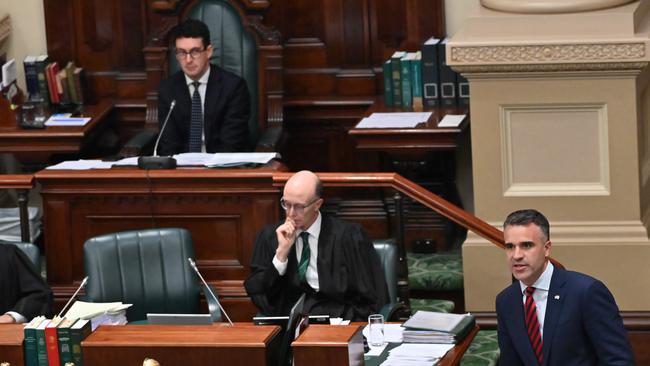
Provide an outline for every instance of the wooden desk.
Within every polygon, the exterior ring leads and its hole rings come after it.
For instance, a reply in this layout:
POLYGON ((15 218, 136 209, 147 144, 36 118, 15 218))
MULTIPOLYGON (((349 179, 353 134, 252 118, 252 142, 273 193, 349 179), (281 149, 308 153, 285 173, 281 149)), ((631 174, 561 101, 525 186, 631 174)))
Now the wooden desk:
POLYGON ((133 169, 119 169, 80 171, 44 170, 35 174, 36 180, 40 183, 43 200, 44 241, 47 258, 48 281, 54 290, 57 309, 61 307, 84 276, 83 261, 83 245, 85 240, 98 235, 120 231, 161 227, 183 227, 191 232, 198 266, 206 280, 216 287, 223 304, 233 320, 249 321, 256 312, 243 287, 243 281, 249 273, 249 265, 256 233, 265 225, 280 220, 280 188, 273 186, 272 172, 285 169, 282 164, 275 162, 269 166, 257 169, 187 169, 148 171, 133 169))
POLYGON ((16 365, 24 365, 23 347, 23 341, 24 335, 23 328, 23 324, 0 324, 0 363, 7 362, 13 366, 16 365))
POLYGON ((276 326, 257 326, 249 324, 236 324, 232 326, 221 324, 200 326, 131 325, 121 326, 101 326, 82 342, 82 348, 84 365, 102 366, 107 365, 140 365, 146 357, 152 358, 164 365, 211 365, 215 364, 232 365, 275 365, 280 338, 278 335, 280 328, 276 326))
POLYGON ((310 325, 303 332, 292 344, 294 362, 294 366, 335 365, 363 365, 364 361, 364 351, 362 330, 364 326, 356 325, 350 325, 346 326, 342 325, 310 325))
POLYGON ((75 154, 80 152, 107 128, 108 116, 113 108, 113 103, 108 100, 101 100, 98 104, 83 106, 83 115, 93 118, 84 126, 56 127, 47 127, 43 129, 24 129, 17 126, 7 127, 0 127, 0 153, 12 153, 19 160, 24 163, 47 163, 54 154, 75 154))
MULTIPOLYGON (((370 150, 401 154, 424 153, 432 151, 453 150, 458 146, 458 137, 469 126, 468 117, 456 128, 439 128, 436 124, 447 114, 467 114, 467 111, 459 108, 441 108, 423 111, 433 113, 425 123, 421 123, 414 128, 359 128, 355 127, 348 132, 356 140, 358 150, 370 150)), ((366 117, 374 113, 399 112, 407 112, 412 111, 397 107, 390 108, 385 106, 382 99, 378 99, 366 112, 366 117)))

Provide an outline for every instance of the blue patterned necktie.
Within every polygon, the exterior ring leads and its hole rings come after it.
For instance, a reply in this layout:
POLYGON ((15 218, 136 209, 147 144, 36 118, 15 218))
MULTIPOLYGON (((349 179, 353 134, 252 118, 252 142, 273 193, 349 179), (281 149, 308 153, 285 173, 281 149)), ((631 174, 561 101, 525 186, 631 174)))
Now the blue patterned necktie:
POLYGON ((306 277, 306 272, 309 265, 310 255, 310 250, 308 236, 309 238, 309 232, 303 231, 300 235, 303 245, 300 262, 298 266, 298 271, 300 283, 307 284, 306 277))
POLYGON ((201 98, 198 89, 201 82, 195 81, 191 83, 194 87, 194 91, 192 96, 191 111, 191 120, 189 138, 189 152, 201 152, 202 148, 202 142, 203 118, 201 98))

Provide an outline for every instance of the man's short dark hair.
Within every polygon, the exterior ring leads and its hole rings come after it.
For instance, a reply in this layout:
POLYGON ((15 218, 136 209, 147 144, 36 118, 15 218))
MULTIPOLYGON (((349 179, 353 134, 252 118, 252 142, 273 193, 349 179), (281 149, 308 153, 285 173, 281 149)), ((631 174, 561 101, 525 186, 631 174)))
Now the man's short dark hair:
POLYGON ((503 224, 504 229, 508 226, 516 225, 517 226, 525 226, 532 223, 540 228, 546 240, 550 240, 550 226, 548 221, 546 217, 540 212, 534 209, 524 209, 515 211, 509 214, 503 224))
POLYGON ((173 28, 171 32, 171 37, 170 41, 172 46, 175 46, 175 43, 178 38, 202 38, 203 46, 206 47, 211 44, 210 37, 210 33, 208 28, 206 24, 200 20, 192 19, 187 19, 173 28))

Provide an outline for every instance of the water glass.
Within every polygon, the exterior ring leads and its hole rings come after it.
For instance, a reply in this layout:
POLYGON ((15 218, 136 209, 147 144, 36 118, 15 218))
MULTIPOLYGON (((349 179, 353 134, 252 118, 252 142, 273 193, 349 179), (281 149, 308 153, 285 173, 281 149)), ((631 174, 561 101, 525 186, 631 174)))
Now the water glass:
POLYGON ((369 337, 368 341, 370 345, 374 347, 378 347, 383 346, 384 342, 384 319, 383 315, 379 314, 373 314, 368 317, 369 329, 369 337))

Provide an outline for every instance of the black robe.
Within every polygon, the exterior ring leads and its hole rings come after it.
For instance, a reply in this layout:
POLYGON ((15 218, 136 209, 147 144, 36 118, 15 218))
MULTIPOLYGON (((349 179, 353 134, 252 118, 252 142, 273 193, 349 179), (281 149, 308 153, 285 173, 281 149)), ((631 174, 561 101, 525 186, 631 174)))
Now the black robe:
POLYGON ((307 294, 304 310, 313 315, 327 315, 355 321, 366 321, 368 315, 379 312, 383 305, 389 302, 385 277, 377 254, 371 241, 361 226, 323 215, 319 237, 317 265, 319 288, 318 293, 307 285, 301 285, 298 279, 295 244, 289 253, 286 273, 281 277, 272 262, 278 245, 275 230, 281 223, 265 227, 257 236, 251 261, 251 273, 245 281, 245 287, 249 296, 263 314, 269 316, 288 315, 291 307, 303 292, 307 294))
POLYGON ((36 316, 43 315, 51 317, 52 313, 52 291, 42 278, 40 274, 28 257, 22 251, 22 250, 11 244, 0 244, 0 315, 10 311, 17 312, 23 316, 29 321, 36 316))

